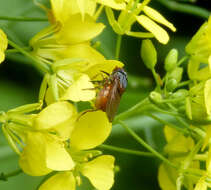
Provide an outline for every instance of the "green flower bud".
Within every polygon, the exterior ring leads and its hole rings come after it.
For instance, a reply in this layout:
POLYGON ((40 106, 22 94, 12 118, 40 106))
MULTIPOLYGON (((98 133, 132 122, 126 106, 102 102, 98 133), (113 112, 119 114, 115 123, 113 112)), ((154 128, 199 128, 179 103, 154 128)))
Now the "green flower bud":
POLYGON ((155 48, 152 42, 150 41, 152 40, 146 39, 148 40, 144 40, 142 41, 141 52, 141 56, 143 60, 143 61, 147 68, 151 70, 154 69, 155 66, 157 62, 157 53, 155 48))
POLYGON ((171 98, 175 99, 180 98, 184 98, 189 95, 188 90, 184 89, 180 89, 178 90, 174 93, 171 95, 171 98))
POLYGON ((172 71, 176 66, 177 65, 178 57, 178 50, 176 49, 171 49, 167 55, 165 59, 164 66, 165 70, 168 72, 172 71))
POLYGON ((167 90, 171 92, 172 91, 176 88, 178 84, 176 80, 172 78, 173 79, 168 80, 167 85, 166 83, 167 90))
POLYGON ((160 93, 153 91, 152 91, 149 96, 150 101, 154 103, 161 103, 162 101, 162 95, 160 93))
POLYGON ((169 73, 168 78, 171 79, 175 79, 177 82, 178 83, 181 81, 183 72, 183 68, 179 67, 177 67, 169 73))

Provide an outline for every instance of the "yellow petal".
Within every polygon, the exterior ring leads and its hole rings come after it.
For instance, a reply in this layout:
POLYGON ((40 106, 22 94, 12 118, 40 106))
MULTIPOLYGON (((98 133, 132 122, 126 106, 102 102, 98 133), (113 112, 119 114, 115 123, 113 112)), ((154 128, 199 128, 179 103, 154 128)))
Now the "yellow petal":
POLYGON ((0 64, 4 61, 5 57, 5 55, 4 51, 7 49, 8 43, 7 37, 5 33, 0 29, 0 64))
POLYGON ((43 130, 48 129, 67 126, 72 127, 71 125, 72 123, 72 119, 76 117, 76 111, 73 105, 65 101, 60 101, 62 102, 58 102, 51 104, 45 108, 39 113, 35 119, 34 124, 35 124, 35 128, 39 130, 43 130))
POLYGON ((97 2, 103 5, 110 7, 114 9, 121 10, 126 8, 126 4, 123 2, 117 3, 117 1, 115 0, 96 0, 97 2))
POLYGON ((5 53, 0 50, 0 65, 5 59, 5 53))
POLYGON ((114 170, 113 172, 114 166, 114 157, 109 155, 104 155, 99 157, 83 165, 81 169, 82 174, 87 177, 95 188, 99 190, 109 190, 112 186, 114 182, 114 170))
POLYGON ((5 50, 7 49, 8 43, 7 37, 5 33, 4 34, 3 30, 0 29, 0 50, 4 51, 5 50))
POLYGON ((51 0, 51 5, 53 12, 54 18, 56 21, 60 21, 62 23, 66 22, 71 16, 75 14, 85 12, 82 14, 88 13, 86 14, 92 15, 94 14, 96 7, 96 2, 93 0, 87 0, 83 2, 83 7, 82 4, 81 5, 80 0, 51 0))
POLYGON ((74 14, 76 15, 72 15, 70 19, 67 20, 61 28, 61 29, 57 34, 57 39, 59 43, 68 44, 75 44, 84 42, 88 41, 92 39, 98 35, 102 32, 105 26, 101 23, 96 23, 94 19, 90 16, 86 14, 84 20, 82 20, 82 18, 81 14, 74 14))
POLYGON ((139 16, 136 16, 137 21, 146 29, 152 33, 159 42, 165 44, 169 41, 169 37, 167 32, 162 28, 154 22, 154 21, 147 17, 143 15, 139 16))
POLYGON ((96 93, 94 89, 94 85, 90 82, 90 79, 87 75, 83 74, 67 89, 65 93, 61 99, 64 100, 70 100, 75 102, 82 101, 87 101, 91 100, 95 98, 96 93))
MULTIPOLYGON (((69 46, 67 46, 67 48, 60 51, 58 55, 58 59, 71 58, 77 58, 86 59, 89 64, 93 65, 97 63, 102 62, 105 60, 104 56, 97 51, 89 45, 86 43, 82 43, 84 44, 77 44, 69 46)), ((82 68, 81 66, 80 70, 84 70, 83 66, 82 68)))
POLYGON ((94 111, 92 112, 88 112, 81 116, 76 123, 76 125, 71 135, 70 146, 80 150, 89 149, 93 148, 103 143, 109 135, 111 130, 112 125, 108 120, 106 113, 101 111, 94 111))
POLYGON ((29 175, 36 176, 40 176, 45 175, 51 172, 52 170, 46 167, 46 142, 45 135, 44 135, 41 133, 33 133, 29 132, 27 135, 26 141, 26 145, 24 148, 19 160, 19 164, 23 171, 29 175))
POLYGON ((144 6, 144 10, 143 8, 144 13, 152 19, 159 23, 160 23, 166 26, 171 29, 171 30, 175 32, 176 30, 176 29, 172 23, 171 23, 162 16, 159 12, 154 9, 151 8, 147 6, 144 6))
POLYGON ((194 142, 192 138, 190 137, 186 137, 184 136, 176 130, 167 126, 165 126, 164 131, 165 136, 168 143, 165 147, 165 151, 169 153, 186 152, 190 151, 193 147, 194 146, 194 142))
POLYGON ((114 60, 106 60, 102 62, 94 65, 91 67, 86 71, 84 72, 93 80, 102 80, 102 71, 104 71, 108 73, 113 73, 111 72, 115 69, 113 68, 119 67, 121 68, 125 65, 122 62, 114 60))
POLYGON ((205 84, 204 91, 205 104, 206 110, 208 115, 211 115, 211 79, 210 79, 208 80, 207 80, 205 84))
POLYGON ((207 185, 203 176, 202 178, 200 178, 194 189, 195 190, 207 190, 207 185))
POLYGON ((162 190, 176 190, 176 179, 177 175, 175 170, 174 168, 170 168, 163 164, 162 163, 159 167, 158 174, 158 178, 159 186, 160 186, 162 190))
MULTIPOLYGON (((85 1, 83 0, 77 0, 77 2, 80 12, 82 16, 82 20, 84 20, 85 12, 85 1)), ((87 1, 88 0, 86 0, 86 1, 87 1)))
POLYGON ((75 164, 72 159, 68 152, 66 150, 63 143, 60 141, 54 138, 48 138, 46 142, 46 163, 47 167, 53 170, 60 171, 64 171, 74 169, 72 168, 76 165, 75 164))
POLYGON ((39 190, 75 190, 76 188, 76 182, 74 177, 72 173, 73 172, 61 172, 63 173, 58 173, 54 175, 45 181, 39 188, 39 190))

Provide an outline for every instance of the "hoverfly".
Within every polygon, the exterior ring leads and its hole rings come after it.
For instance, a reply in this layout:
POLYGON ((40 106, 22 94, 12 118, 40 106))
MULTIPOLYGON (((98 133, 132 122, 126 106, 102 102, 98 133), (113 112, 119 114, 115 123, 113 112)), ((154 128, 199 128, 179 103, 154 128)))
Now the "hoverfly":
POLYGON ((96 109, 99 109, 105 112, 106 112, 107 115, 110 122, 112 122, 117 111, 118 106, 120 102, 121 97, 125 90, 127 86, 127 74, 124 70, 123 68, 116 67, 112 72, 110 75, 108 73, 101 71, 109 76, 102 81, 103 86, 98 93, 95 104, 96 109))

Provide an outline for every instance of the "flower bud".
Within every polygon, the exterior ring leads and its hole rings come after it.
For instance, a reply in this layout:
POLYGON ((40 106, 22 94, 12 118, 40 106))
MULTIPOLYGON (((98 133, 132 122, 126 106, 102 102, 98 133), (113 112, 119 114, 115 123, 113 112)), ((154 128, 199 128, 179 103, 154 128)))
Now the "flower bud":
POLYGON ((146 39, 148 40, 144 40, 142 41, 141 52, 141 56, 143 60, 143 61, 147 68, 151 70, 154 69, 155 66, 157 62, 157 53, 155 48, 152 42, 150 41, 152 40, 146 39))
POLYGON ((188 90, 184 89, 180 89, 178 90, 174 93, 171 95, 171 98, 175 99, 178 98, 186 98, 184 97, 188 96, 189 92, 188 94, 188 90))
POLYGON ((165 59, 164 66, 165 70, 168 72, 172 71, 176 66, 178 59, 178 50, 176 49, 171 49, 167 55, 165 59))
POLYGON ((152 91, 149 96, 150 101, 154 103, 161 103, 162 101, 162 95, 160 93, 153 91, 152 91))
POLYGON ((168 80, 167 85, 166 83, 167 90, 171 92, 172 91, 176 88, 178 84, 176 80, 172 78, 173 79, 168 80))
POLYGON ((181 81, 183 72, 183 68, 179 67, 176 67, 175 69, 170 72, 168 76, 169 80, 171 79, 175 79, 177 82, 178 83, 181 81))

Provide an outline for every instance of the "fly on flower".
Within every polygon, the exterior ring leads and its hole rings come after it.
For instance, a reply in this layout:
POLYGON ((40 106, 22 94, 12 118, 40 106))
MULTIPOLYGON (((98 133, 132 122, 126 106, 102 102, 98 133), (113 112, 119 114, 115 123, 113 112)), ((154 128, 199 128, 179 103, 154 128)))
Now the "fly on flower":
POLYGON ((124 70, 123 68, 116 67, 112 72, 110 75, 108 73, 104 72, 102 72, 106 74, 110 76, 109 77, 103 80, 103 86, 100 90, 97 96, 95 104, 96 109, 99 109, 105 112, 106 112, 110 122, 112 122, 116 113, 118 106, 120 102, 121 97, 125 90, 127 85, 127 74, 124 70))

